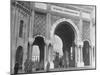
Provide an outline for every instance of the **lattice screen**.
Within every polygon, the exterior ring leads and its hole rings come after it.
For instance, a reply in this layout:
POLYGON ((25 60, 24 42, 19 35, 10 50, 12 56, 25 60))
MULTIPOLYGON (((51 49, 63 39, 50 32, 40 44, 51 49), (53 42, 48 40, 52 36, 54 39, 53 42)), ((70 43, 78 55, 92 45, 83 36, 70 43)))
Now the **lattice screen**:
POLYGON ((36 35, 41 35, 45 36, 46 32, 46 14, 38 12, 35 12, 34 20, 33 33, 33 37, 36 35))
POLYGON ((87 39, 90 40, 90 22, 86 21, 83 21, 83 25, 82 36, 83 40, 87 39))

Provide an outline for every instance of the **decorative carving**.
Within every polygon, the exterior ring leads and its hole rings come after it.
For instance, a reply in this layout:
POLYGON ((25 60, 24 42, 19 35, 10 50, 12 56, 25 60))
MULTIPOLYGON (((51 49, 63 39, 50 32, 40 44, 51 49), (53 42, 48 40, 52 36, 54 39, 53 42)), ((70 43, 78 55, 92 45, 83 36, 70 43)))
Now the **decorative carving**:
MULTIPOLYGON (((24 11, 26 12, 23 14, 27 13, 25 14, 31 15, 32 9, 31 9, 28 7, 24 5, 26 4, 23 5, 20 1, 17 1, 13 2, 13 5, 19 9, 23 10, 24 11)), ((30 4, 28 5, 30 6, 30 4)))
POLYGON ((35 17, 34 21, 33 32, 33 37, 37 35, 41 35, 46 36, 46 14, 37 12, 35 12, 35 16, 34 19, 35 17))

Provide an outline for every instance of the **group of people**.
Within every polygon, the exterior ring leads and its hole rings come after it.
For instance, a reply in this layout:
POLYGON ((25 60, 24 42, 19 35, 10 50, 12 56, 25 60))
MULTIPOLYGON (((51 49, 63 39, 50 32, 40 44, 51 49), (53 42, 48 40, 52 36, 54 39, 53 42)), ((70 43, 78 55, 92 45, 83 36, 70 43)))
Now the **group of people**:
POLYGON ((47 70, 61 68, 65 68, 69 67, 69 55, 67 51, 61 56, 60 56, 59 52, 55 52, 53 49, 53 47, 50 47, 49 51, 50 49, 49 53, 51 53, 49 55, 47 67, 47 70), (53 52, 55 53, 52 53, 53 52))

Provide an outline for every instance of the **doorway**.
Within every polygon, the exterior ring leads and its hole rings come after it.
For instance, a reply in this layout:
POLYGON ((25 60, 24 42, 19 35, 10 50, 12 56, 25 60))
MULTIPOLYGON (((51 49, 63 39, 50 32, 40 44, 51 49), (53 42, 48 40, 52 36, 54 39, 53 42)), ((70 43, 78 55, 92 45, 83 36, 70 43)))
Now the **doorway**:
POLYGON ((18 64, 18 71, 19 69, 22 70, 23 57, 23 47, 21 46, 19 46, 16 51, 15 64, 15 65, 18 64))
POLYGON ((63 43, 63 55, 62 59, 59 60, 63 60, 64 58, 64 64, 62 65, 66 68, 67 67, 75 67, 75 42, 74 44, 75 36, 75 32, 74 28, 69 22, 66 21, 60 22, 56 27, 54 31, 54 35, 56 35, 60 37, 63 43))
POLYGON ((88 41, 84 41, 83 50, 83 58, 84 64, 85 66, 89 66, 90 64, 90 51, 89 50, 90 46, 88 41))
POLYGON ((37 66, 36 67, 38 67, 38 69, 44 69, 44 58, 45 56, 44 56, 44 51, 45 51, 45 41, 44 41, 44 38, 40 36, 35 37, 35 39, 32 45, 34 47, 35 50, 33 50, 35 52, 33 53, 34 55, 33 56, 36 55, 36 57, 35 57, 37 59, 38 56, 38 59, 39 59, 37 63, 37 66), (35 53, 35 54, 34 53, 35 53), (37 54, 37 55, 36 54, 37 54))

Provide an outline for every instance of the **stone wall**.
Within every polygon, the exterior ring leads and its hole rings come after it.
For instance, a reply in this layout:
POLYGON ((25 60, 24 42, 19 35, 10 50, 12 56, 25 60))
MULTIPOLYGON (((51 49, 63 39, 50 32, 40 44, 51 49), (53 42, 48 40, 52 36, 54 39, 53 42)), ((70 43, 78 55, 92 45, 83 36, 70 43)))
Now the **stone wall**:
POLYGON ((13 73, 16 57, 16 51, 19 46, 23 47, 23 63, 24 63, 27 56, 26 54, 27 52, 27 45, 29 33, 29 28, 30 20, 30 16, 26 11, 21 8, 20 9, 17 5, 13 5, 12 3, 11 14, 12 12, 11 17, 11 42, 12 40, 11 44, 12 48, 11 46, 11 56, 12 54, 11 58, 12 56, 11 60, 12 58, 11 63, 12 63, 11 68, 12 69, 11 72, 13 73), (22 19, 24 23, 23 26, 22 37, 19 37, 20 22, 22 19))

